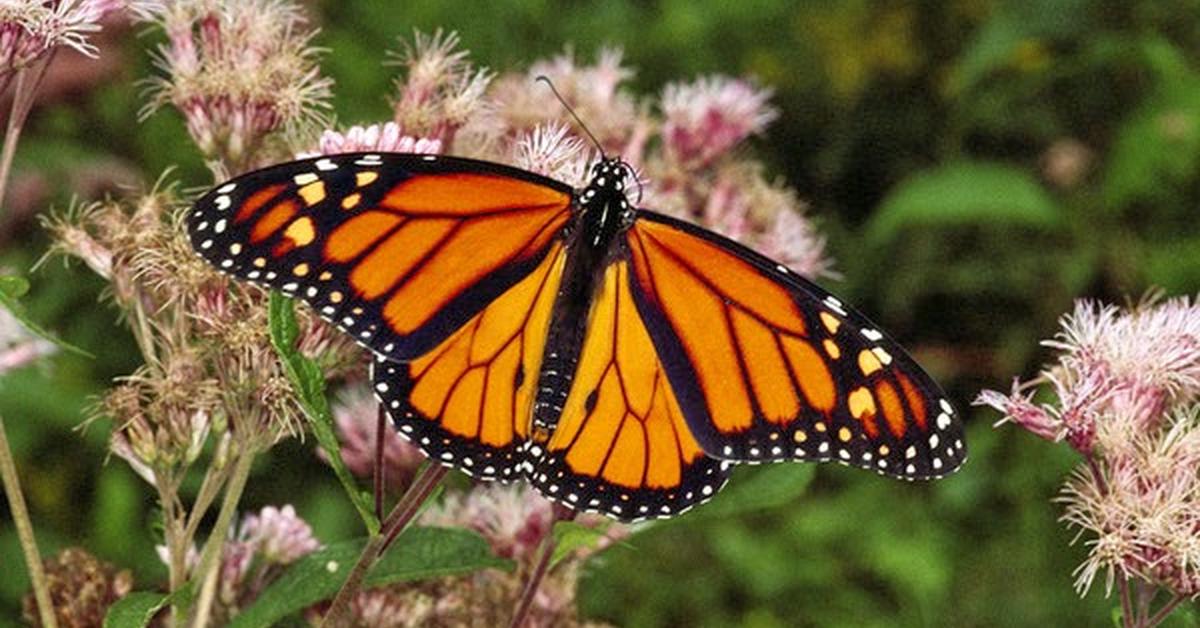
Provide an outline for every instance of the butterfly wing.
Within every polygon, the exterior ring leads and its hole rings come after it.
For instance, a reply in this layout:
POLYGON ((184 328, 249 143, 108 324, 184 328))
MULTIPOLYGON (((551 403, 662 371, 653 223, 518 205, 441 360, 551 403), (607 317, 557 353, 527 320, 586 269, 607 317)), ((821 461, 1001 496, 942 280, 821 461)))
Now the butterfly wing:
POLYGON ((554 299, 561 277, 565 255, 561 243, 555 243, 543 261, 530 273, 427 354, 405 364, 377 356, 371 372, 376 394, 400 434, 434 460, 460 469, 479 479, 512 480, 524 459, 522 445, 528 436, 532 404, 554 299))
POLYGON ((960 467, 966 455, 960 420, 940 389, 905 352, 864 317, 823 290, 768 259, 725 238, 683 222, 641 210, 625 238, 631 254, 633 299, 644 319, 691 431, 706 453, 733 461, 835 460, 908 480, 940 477, 960 467))
POLYGON ((544 495, 576 509, 596 511, 625 521, 676 515, 711 497, 725 484, 730 464, 707 456, 690 431, 631 294, 628 260, 619 260, 607 266, 591 308, 577 369, 557 424, 544 447, 530 445, 535 457, 527 471, 528 478, 544 495))
POLYGON ((490 302, 520 282, 544 261, 570 216, 571 189, 563 184, 519 170, 472 160, 430 155, 386 154, 347 154, 292 162, 251 173, 221 185, 197 201, 187 223, 193 246, 210 262, 234 276, 276 288, 307 301, 319 313, 375 352, 393 359, 410 359, 427 353, 480 312, 490 302))

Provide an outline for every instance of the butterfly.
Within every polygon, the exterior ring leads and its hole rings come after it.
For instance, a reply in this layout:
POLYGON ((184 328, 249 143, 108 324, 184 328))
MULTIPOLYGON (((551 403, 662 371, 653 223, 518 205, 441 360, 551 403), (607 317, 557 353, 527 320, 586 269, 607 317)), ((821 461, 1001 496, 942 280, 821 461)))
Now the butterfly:
POLYGON ((626 521, 675 516, 718 493, 735 463, 831 460, 907 480, 936 478, 956 470, 966 458, 962 422, 937 385, 900 347, 863 316, 815 284, 732 240, 675 218, 632 206, 625 192, 632 168, 618 158, 602 158, 591 169, 591 182, 581 190, 533 173, 494 163, 440 155, 359 152, 294 161, 239 176, 198 199, 186 223, 192 245, 203 257, 224 272, 304 300, 319 314, 373 352, 372 385, 398 432, 431 458, 482 480, 526 480, 552 501, 626 521))

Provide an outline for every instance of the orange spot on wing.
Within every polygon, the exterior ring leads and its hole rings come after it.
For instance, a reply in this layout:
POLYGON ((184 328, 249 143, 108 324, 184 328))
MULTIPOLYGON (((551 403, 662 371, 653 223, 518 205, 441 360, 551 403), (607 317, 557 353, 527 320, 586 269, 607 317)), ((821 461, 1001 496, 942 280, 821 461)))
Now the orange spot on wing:
POLYGON ((641 486, 645 470, 646 443, 645 434, 640 422, 628 415, 616 439, 603 471, 603 478, 615 484, 631 488, 637 488, 641 486))
POLYGON ((879 381, 875 387, 876 396, 882 409, 884 417, 891 432, 897 438, 902 438, 907 430, 904 409, 900 398, 894 387, 886 381, 879 381))
POLYGON ((367 211, 351 218, 339 226, 332 232, 325 245, 325 257, 331 261, 338 262, 350 261, 360 255, 403 221, 401 217, 388 212, 374 211, 367 211))
POLYGON ((858 363, 860 370, 864 376, 868 376, 875 372, 879 371, 882 367, 880 361, 872 351, 865 349, 860 351, 858 358, 858 363))
MULTIPOLYGON (((632 230, 645 234, 657 245, 686 261, 688 268, 702 277, 725 297, 738 303, 746 309, 778 329, 797 335, 806 335, 806 328, 797 306, 785 287, 763 275, 760 271, 731 252, 715 244, 665 225, 646 221, 639 221, 632 230)), ((662 289, 661 280, 657 288, 662 289)))
POLYGON ((251 231, 250 240, 253 245, 261 242, 273 234, 296 215, 299 209, 299 203, 293 199, 285 199, 272 207, 256 222, 251 231))
POLYGON ((276 196, 287 186, 283 182, 265 187, 253 193, 243 201, 235 216, 235 223, 241 223, 253 216, 259 209, 276 196))
POLYGON ((743 360, 758 404, 767 420, 776 423, 785 423, 794 419, 799 411, 799 402, 785 363, 777 345, 775 335, 758 321, 738 309, 733 309, 731 318, 743 360))
POLYGON ((815 349, 806 341, 784 335, 780 339, 796 379, 808 402, 813 408, 826 413, 833 409, 836 399, 836 390, 831 371, 826 363, 815 349))
POLYGON ((924 397, 916 388, 910 379, 904 373, 897 373, 897 377, 909 406, 912 411, 914 419, 916 423, 922 431, 927 431, 927 409, 924 397))
POLYGON ((876 420, 877 408, 873 397, 868 389, 864 387, 859 387, 850 392, 847 398, 847 403, 851 416, 863 423, 865 431, 872 438, 877 437, 879 429, 876 420))
POLYGON ((385 207, 413 214, 432 213, 445 213, 467 215, 512 208, 545 208, 564 209, 570 204, 570 198, 567 194, 546 186, 503 176, 467 173, 417 175, 396 185, 384 196, 380 204, 385 207))
POLYGON ((830 334, 836 334, 839 328, 841 323, 838 319, 828 312, 822 311, 819 316, 823 324, 830 334))
POLYGON ((435 248, 455 226, 456 221, 448 219, 422 219, 408 221, 365 257, 349 275, 350 284, 366 299, 374 299, 388 292, 406 274, 415 268, 425 255, 435 248))
POLYGON ((312 183, 300 187, 297 192, 304 200, 307 205, 311 206, 324 200, 326 196, 325 186, 323 181, 318 180, 312 183))

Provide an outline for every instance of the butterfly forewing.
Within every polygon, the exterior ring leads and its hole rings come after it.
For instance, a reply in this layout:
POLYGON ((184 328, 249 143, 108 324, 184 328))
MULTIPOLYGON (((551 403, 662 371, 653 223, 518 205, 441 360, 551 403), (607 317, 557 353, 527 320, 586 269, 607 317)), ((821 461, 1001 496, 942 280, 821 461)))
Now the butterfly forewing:
POLYGON ((187 224, 194 247, 210 262, 230 274, 296 295, 371 350, 394 359, 411 359, 426 353, 541 264, 570 216, 571 188, 531 173, 477 161, 428 155, 349 154, 298 161, 250 173, 218 187, 197 202, 187 224))
POLYGON ((937 478, 960 467, 966 455, 960 420, 937 386, 900 347, 862 316, 821 289, 759 255, 724 238, 676 220, 642 210, 626 237, 632 261, 631 287, 693 434, 708 454, 727 460, 750 462, 782 460, 834 460, 907 479, 937 478))

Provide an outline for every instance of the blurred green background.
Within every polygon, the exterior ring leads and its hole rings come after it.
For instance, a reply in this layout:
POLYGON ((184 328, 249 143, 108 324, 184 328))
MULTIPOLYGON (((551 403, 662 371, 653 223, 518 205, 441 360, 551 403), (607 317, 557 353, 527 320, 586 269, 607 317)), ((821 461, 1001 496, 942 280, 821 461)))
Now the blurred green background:
MULTIPOLYGON (((381 64, 414 30, 455 29, 477 64, 500 70, 519 68, 571 46, 586 61, 602 44, 623 47, 637 93, 652 95, 666 83, 708 73, 751 74, 773 89, 780 117, 753 148, 806 199, 844 279, 822 282, 888 328, 942 383, 967 417, 971 460, 959 474, 934 484, 906 484, 839 467, 821 467, 803 500, 734 517, 694 513, 648 530, 592 560, 580 585, 580 605, 586 617, 634 626, 1020 626, 1111 625, 1114 599, 1104 599, 1102 582, 1083 600, 1072 590, 1072 571, 1085 553, 1050 501, 1075 460, 1066 450, 1009 427, 991 428, 996 416, 967 405, 981 388, 1007 388, 1012 377, 1030 375, 1045 356, 1037 341, 1055 333, 1057 318, 1080 296, 1122 303, 1157 285, 1171 294, 1197 294, 1200 284, 1200 0, 1104 0, 898 2, 749 0, 742 2, 573 2, 569 8, 532 0, 491 4, 309 2, 325 54, 322 70, 336 80, 335 110, 343 123, 386 121, 394 69, 381 64)), ((0 266, 30 275, 34 287, 26 301, 34 319, 97 355, 94 361, 63 354, 0 380, 0 415, 5 416, 44 554, 75 543, 133 571, 140 589, 161 581, 165 572, 154 556, 153 501, 144 484, 119 460, 104 465, 107 424, 76 429, 94 395, 137 366, 137 353, 112 308, 99 301, 102 285, 86 268, 53 260, 30 272, 50 244, 35 215, 130 181, 152 182, 169 166, 187 187, 211 181, 173 110, 138 123, 139 82, 153 71, 146 49, 158 39, 127 27, 107 32, 102 58, 63 84, 49 83, 18 151, 8 209, 0 218, 0 266)), ((356 534, 357 520, 332 476, 312 454, 312 442, 281 445, 257 467, 243 502, 247 508, 292 501, 324 541, 356 534)), ((0 618, 13 617, 27 585, 6 507, 0 521, 0 618)), ((1196 625, 1190 609, 1183 609, 1168 625, 1196 625)))

